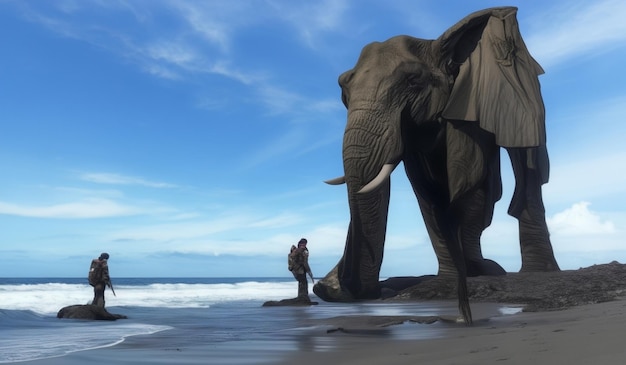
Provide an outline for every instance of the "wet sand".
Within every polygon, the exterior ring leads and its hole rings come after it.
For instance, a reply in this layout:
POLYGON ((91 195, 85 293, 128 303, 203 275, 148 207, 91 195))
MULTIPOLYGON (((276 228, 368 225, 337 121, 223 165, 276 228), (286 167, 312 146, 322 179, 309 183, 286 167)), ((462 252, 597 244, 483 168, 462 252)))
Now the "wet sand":
POLYGON ((338 317, 320 320, 317 327, 308 332, 302 332, 291 347, 278 340, 274 347, 271 341, 235 343, 231 346, 193 342, 188 345, 168 342, 167 332, 145 337, 132 337, 117 346, 74 353, 62 357, 19 363, 43 365, 76 365, 88 363, 127 364, 295 364, 309 365, 331 364, 453 364, 626 364, 626 346, 623 338, 626 333, 626 297, 614 301, 578 306, 570 309, 516 314, 502 317, 490 318, 480 314, 480 305, 476 305, 475 326, 469 327, 457 323, 439 320, 431 324, 413 324, 404 317, 387 316, 383 317, 371 316, 338 317), (424 326, 435 326, 440 337, 403 339, 402 332, 423 330, 424 326))
MULTIPOLYGON (((440 364, 626 364, 626 343, 623 338, 626 333, 626 299, 622 298, 615 301, 581 306, 565 310, 528 313, 482 321, 471 327, 457 326, 454 330, 446 331, 446 337, 426 340, 390 341, 382 340, 359 343, 353 339, 346 341, 345 346, 328 353, 318 353, 298 354, 298 363, 308 365, 329 363, 338 364, 416 364, 421 363, 440 364)), ((283 364, 296 363, 295 356, 285 360, 283 364)))

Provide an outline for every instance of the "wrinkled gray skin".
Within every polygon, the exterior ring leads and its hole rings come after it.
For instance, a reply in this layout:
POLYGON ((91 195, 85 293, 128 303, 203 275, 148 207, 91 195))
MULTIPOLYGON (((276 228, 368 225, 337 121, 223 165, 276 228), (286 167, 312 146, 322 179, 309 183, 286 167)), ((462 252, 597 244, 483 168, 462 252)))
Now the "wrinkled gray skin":
MULTIPOLYGON (((492 134, 481 129, 477 123, 445 120, 440 116, 448 101, 459 67, 473 47, 466 44, 477 41, 473 32, 485 22, 485 13, 477 12, 476 17, 453 32, 449 31, 437 40, 424 40, 406 36, 398 36, 381 43, 375 42, 364 47, 355 67, 339 77, 343 102, 347 109, 347 122, 343 143, 344 177, 328 183, 346 183, 351 218, 348 230, 344 254, 334 269, 314 286, 314 292, 326 302, 380 298, 379 273, 383 258, 390 190, 390 177, 376 178, 385 165, 392 168, 402 161, 416 196, 439 263, 439 274, 458 278, 459 308, 466 322, 472 323, 466 288, 466 275, 504 274, 504 270, 493 261, 483 259, 480 247, 480 236, 491 221, 494 205, 501 195, 499 148, 492 134), (479 172, 477 182, 451 201, 449 187, 450 168, 458 174, 479 172), (457 160, 458 166, 451 166, 447 156, 455 153, 461 156, 480 156, 474 161, 457 160)), ((541 186, 545 178, 526 163, 528 155, 537 156, 536 150, 545 151, 545 146, 532 147, 509 149, 516 179, 516 202, 508 211, 519 219, 522 260, 522 271, 545 271, 558 270, 549 239, 541 195, 541 186)))

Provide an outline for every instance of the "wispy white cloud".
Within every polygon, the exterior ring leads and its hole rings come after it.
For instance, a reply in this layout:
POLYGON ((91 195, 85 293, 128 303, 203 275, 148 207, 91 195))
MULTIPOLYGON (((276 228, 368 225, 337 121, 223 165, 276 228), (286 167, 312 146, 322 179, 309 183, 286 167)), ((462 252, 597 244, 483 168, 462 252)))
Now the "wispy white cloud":
POLYGON ((306 105, 303 97, 298 94, 292 92, 272 85, 267 84, 265 85, 260 85, 257 91, 258 97, 267 106, 271 113, 276 114, 281 114, 294 111, 301 105, 306 105))
POLYGON ((271 116, 282 116, 278 120, 282 122, 287 119, 284 129, 276 129, 276 134, 272 137, 257 151, 243 162, 242 168, 247 168, 258 165, 266 161, 282 156, 297 156, 322 147, 341 139, 344 124, 343 119, 343 105, 339 99, 333 100, 315 100, 300 94, 268 84, 258 84, 257 100, 260 100, 267 109, 271 116), (337 133, 329 137, 318 133, 315 139, 311 141, 310 134, 311 130, 310 121, 315 121, 316 125, 323 123, 337 128, 337 133))
POLYGON ((258 214, 238 212, 237 214, 225 215, 211 219, 196 217, 187 220, 173 221, 168 223, 139 226, 113 232, 107 235, 108 241, 131 242, 135 245, 149 244, 155 249, 167 250, 171 245, 175 245, 177 251, 191 253, 226 254, 245 253, 249 255, 262 254, 268 254, 268 245, 275 241, 272 237, 283 235, 274 232, 288 229, 302 223, 303 217, 296 213, 283 213, 275 215, 258 214), (235 240, 242 242, 249 242, 249 244, 233 244, 233 238, 224 239, 225 236, 239 237, 235 240))
POLYGON ((345 0, 326 0, 315 2, 306 3, 296 2, 284 2, 270 1, 269 3, 276 9, 275 13, 290 24, 297 30, 301 37, 310 47, 316 48, 317 38, 320 33, 333 31, 340 27, 344 22, 345 14, 349 9, 349 2, 345 0))
POLYGON ((102 184, 123 185, 138 185, 155 188, 173 188, 177 185, 161 182, 157 182, 151 181, 136 177, 128 176, 121 175, 112 173, 84 173, 80 175, 80 179, 86 181, 102 184))
POLYGON ((178 66, 183 68, 187 68, 189 64, 196 62, 198 57, 195 50, 179 41, 160 41, 158 42, 147 46, 146 49, 147 55, 151 58, 157 60, 161 60, 178 66))
POLYGON ((224 76, 237 81, 245 85, 249 85, 263 81, 266 77, 260 72, 252 73, 248 73, 238 70, 225 61, 218 61, 211 65, 209 71, 211 73, 224 76))
POLYGON ((330 115, 335 115, 339 112, 343 112, 344 108, 339 97, 332 99, 315 99, 291 90, 271 84, 268 80, 255 83, 257 99, 266 107, 270 114, 277 115, 289 115, 295 120, 301 120, 310 119, 319 120, 323 114, 325 120, 330 115))
POLYGON ((83 219, 92 218, 97 218, 114 217, 135 215, 143 213, 141 209, 136 207, 128 206, 109 200, 103 199, 87 199, 77 202, 43 206, 29 206, 13 204, 12 203, 0 202, 0 214, 39 218, 83 219))
MULTIPOLYGON (((24 12, 29 19, 62 36, 77 39, 108 51, 134 64, 143 71, 155 77, 182 82, 196 80, 198 76, 215 75, 230 79, 247 86, 251 92, 259 96, 254 100, 272 113, 298 113, 305 109, 301 105, 319 109, 333 107, 332 102, 309 100, 293 91, 277 85, 265 70, 248 68, 238 65, 239 60, 231 54, 233 38, 245 28, 250 28, 266 22, 284 22, 297 29, 299 33, 310 41, 318 33, 331 31, 341 24, 340 19, 347 6, 346 1, 326 1, 305 6, 282 2, 237 1, 233 2, 204 2, 177 0, 151 5, 95 4, 89 5, 77 4, 67 7, 57 4, 63 11, 53 11, 47 7, 24 6, 24 12), (140 22, 142 31, 138 31, 134 23, 112 28, 106 23, 86 23, 81 20, 81 12, 97 11, 105 8, 109 16, 131 13, 136 24, 140 22), (149 32, 156 23, 156 18, 167 12, 168 21, 174 24, 168 32, 149 32)), ((203 102, 198 106, 207 109, 219 107, 224 104, 203 102)))
POLYGON ((167 67, 161 65, 155 64, 150 64, 143 67, 144 71, 152 75, 163 79, 174 80, 180 80, 181 76, 176 72, 167 67))
POLYGON ((249 2, 242 1, 230 2, 203 2, 193 1, 175 0, 168 2, 168 6, 179 14, 185 24, 190 31, 211 44, 217 45, 222 52, 228 52, 231 46, 232 36, 235 29, 247 24, 253 23, 255 19, 254 15, 263 15, 252 11, 254 7, 248 6, 249 2))
POLYGON ((87 5, 77 3, 69 7, 60 2, 51 7, 21 6, 23 15, 29 20, 65 37, 77 39, 108 51, 137 64, 142 70, 158 77, 175 80, 182 80, 186 73, 214 73, 246 83, 250 77, 234 69, 229 69, 223 61, 219 61, 219 55, 225 53, 229 47, 230 35, 239 26, 246 23, 244 19, 255 14, 245 7, 229 5, 237 2, 224 3, 218 2, 204 3, 189 1, 173 1, 166 3, 150 3, 150 6, 133 4, 127 6, 122 2, 91 2, 87 5), (165 33, 153 32, 141 32, 123 25, 113 28, 105 23, 85 23, 81 17, 83 12, 98 11, 104 9, 110 14, 133 14, 135 20, 148 30, 154 25, 155 14, 166 11, 173 15, 172 22, 181 22, 184 26, 165 33), (55 6, 59 11, 53 11, 55 6))
POLYGON ((302 128, 290 128, 286 131, 284 131, 265 143, 262 147, 249 156, 245 156, 246 160, 242 161, 239 167, 240 170, 245 170, 271 160, 290 153, 298 154, 298 146, 304 145, 307 137, 302 128))
MULTIPOLYGON (((238 239, 225 239, 217 235, 180 240, 174 239, 175 245, 163 246, 161 251, 166 251, 174 249, 178 252, 189 254, 213 255, 264 256, 282 257, 287 254, 290 246, 297 243, 302 236, 308 239, 310 250, 316 254, 312 259, 331 258, 332 265, 342 256, 345 239, 345 227, 326 225, 316 227, 310 230, 304 230, 294 233, 259 231, 258 227, 253 234, 247 235, 242 234, 238 239)), ((295 229, 292 225, 290 230, 295 229)), ((327 270, 333 268, 328 266, 327 270)))
POLYGON ((39 24, 44 27, 54 31, 56 33, 61 35, 65 37, 76 39, 83 39, 83 35, 69 22, 65 20, 57 18, 56 17, 30 10, 23 11, 23 13, 28 20, 35 23, 39 24))
POLYGON ((242 215, 238 216, 224 217, 211 220, 202 220, 184 221, 169 223, 135 227, 111 233, 108 238, 112 241, 139 241, 162 242, 168 243, 174 241, 181 242, 193 239, 203 238, 223 232, 231 231, 245 227, 251 223, 251 218, 242 215))
POLYGON ((616 47, 626 47, 626 2, 619 0, 604 0, 600 1, 569 3, 565 6, 561 4, 556 8, 545 8, 549 10, 541 16, 529 20, 533 33, 525 36, 526 42, 534 57, 546 68, 566 61, 570 61, 574 58, 601 54, 616 47))
POLYGON ((259 220, 250 224, 250 228, 278 228, 287 226, 291 226, 302 222, 303 218, 296 214, 288 213, 284 213, 279 215, 259 220))

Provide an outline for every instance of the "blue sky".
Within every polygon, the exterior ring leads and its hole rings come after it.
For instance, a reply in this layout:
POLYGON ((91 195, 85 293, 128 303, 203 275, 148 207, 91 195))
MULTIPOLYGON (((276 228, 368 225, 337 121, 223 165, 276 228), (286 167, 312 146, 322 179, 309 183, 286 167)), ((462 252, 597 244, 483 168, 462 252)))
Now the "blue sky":
MULTIPOLYGON (((0 0, 0 167, 0 277, 85 277, 89 260, 105 250, 110 253, 111 276, 288 276, 285 253, 303 236, 309 239, 313 274, 324 276, 342 255, 349 218, 345 186, 328 186, 322 181, 342 175, 341 148, 345 114, 337 84, 337 76, 353 66, 363 45, 401 34, 434 39, 469 12, 503 4, 493 1, 367 1, 345 0, 311 1, 278 0, 198 1, 22 1, 0 0)), ((626 220, 626 74, 623 70, 626 53, 626 3, 622 1, 562 1, 513 1, 506 5, 519 6, 518 20, 528 48, 547 73, 540 77, 547 114, 548 148, 551 160, 551 181, 543 188, 547 219, 556 256, 563 270, 613 261, 626 262, 624 231, 626 220)), ((436 261, 415 200, 401 167, 392 175, 392 196, 382 276, 430 274, 436 272, 436 261)), ((514 187, 507 155, 502 156, 504 196, 497 206, 493 223, 483 235, 483 253, 513 272, 520 268, 517 221, 505 213, 514 187)))

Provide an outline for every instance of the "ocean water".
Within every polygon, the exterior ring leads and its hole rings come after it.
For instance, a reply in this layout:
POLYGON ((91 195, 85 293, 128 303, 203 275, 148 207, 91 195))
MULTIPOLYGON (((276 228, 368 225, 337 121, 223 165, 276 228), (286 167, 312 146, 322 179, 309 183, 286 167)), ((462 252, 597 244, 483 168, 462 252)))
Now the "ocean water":
MULTIPOLYGON (((224 359, 240 356, 237 363, 245 363, 244 358, 255 364, 255 355, 246 355, 244 351, 296 351, 305 348, 309 351, 329 351, 334 343, 326 336, 315 335, 326 331, 311 324, 311 320, 340 316, 363 315, 457 315, 456 303, 417 303, 397 304, 374 302, 352 303, 325 303, 311 293, 312 300, 319 301, 319 305, 303 307, 261 307, 265 301, 296 297, 297 284, 293 278, 114 278, 115 297, 108 288, 105 294, 108 312, 127 315, 128 319, 113 321, 92 321, 57 319, 55 314, 63 307, 76 304, 88 304, 94 295, 85 278, 0 278, 0 363, 14 363, 61 356, 81 351, 114 346, 124 346, 133 339, 135 346, 152 346, 174 350, 194 345, 209 346, 220 364, 224 359)), ((442 334, 442 327, 436 325, 412 325, 385 335, 406 338, 431 338, 442 334)), ((500 308, 500 313, 506 313, 506 308, 500 308)))

